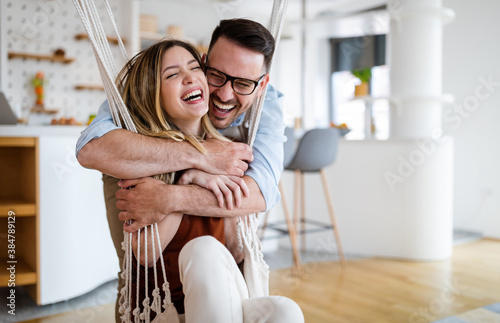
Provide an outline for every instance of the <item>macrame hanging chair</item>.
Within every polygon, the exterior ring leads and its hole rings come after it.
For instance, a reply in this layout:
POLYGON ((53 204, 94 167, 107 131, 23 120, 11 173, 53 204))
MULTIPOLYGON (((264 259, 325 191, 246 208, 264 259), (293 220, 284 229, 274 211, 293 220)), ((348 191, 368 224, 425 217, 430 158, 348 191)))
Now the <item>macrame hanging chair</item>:
MULTIPOLYGON (((151 310, 156 314, 153 323, 179 323, 179 318, 177 312, 171 300, 171 296, 164 263, 157 223, 140 229, 137 234, 138 244, 136 283, 136 290, 132 290, 132 281, 133 273, 132 234, 124 232, 124 240, 121 245, 125 252, 122 277, 126 282, 120 293, 119 300, 119 309, 121 321, 127 323, 151 322, 151 310), (160 255, 161 269, 164 282, 161 287, 165 296, 161 299, 158 283, 158 273, 155 264, 153 268, 154 289, 152 292, 153 300, 148 297, 148 270, 144 270, 145 292, 146 297, 142 301, 143 310, 141 311, 139 303, 140 287, 140 249, 141 235, 144 235, 144 244, 152 243, 153 259, 156 259, 157 249, 160 255), (134 292, 136 296, 135 308, 132 308, 132 296, 134 292)), ((117 68, 97 9, 93 0, 73 0, 75 6, 87 33, 95 55, 114 122, 117 126, 138 133, 115 83, 117 68)), ((258 221, 256 213, 240 218, 237 228, 239 244, 245 255, 243 272, 248 289, 250 298, 268 296, 268 267, 264 260, 259 239, 257 235, 258 221)), ((278 45, 289 0, 274 0, 269 29, 276 42, 275 53, 278 45)), ((257 104, 250 110, 247 143, 252 147, 256 135, 265 98, 266 90, 265 88, 257 104)), ((103 0, 106 11, 116 35, 121 53, 125 60, 129 59, 114 19, 108 0, 103 0)), ((148 248, 144 248, 145 252, 145 263, 148 263, 148 248)))

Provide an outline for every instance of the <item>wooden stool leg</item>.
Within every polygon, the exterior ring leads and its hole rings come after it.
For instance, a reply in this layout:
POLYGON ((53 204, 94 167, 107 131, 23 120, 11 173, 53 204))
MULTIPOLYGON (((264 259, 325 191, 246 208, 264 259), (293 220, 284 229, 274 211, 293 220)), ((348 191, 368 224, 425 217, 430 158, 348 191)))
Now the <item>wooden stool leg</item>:
POLYGON ((305 214, 305 176, 303 172, 300 173, 301 179, 300 183, 301 191, 301 220, 300 218, 301 226, 301 249, 304 253, 306 250, 306 236, 305 231, 306 227, 305 214))
POLYGON ((297 238, 296 231, 291 219, 287 203, 286 202, 284 192, 281 181, 279 183, 279 189, 281 193, 281 197, 287 226, 289 233, 291 244, 293 255, 293 261, 298 273, 300 274, 302 273, 302 269, 300 256, 297 244, 297 238))
POLYGON ((296 233, 297 232, 298 228, 299 211, 298 211, 300 206, 299 199, 300 182, 301 178, 299 170, 295 170, 294 173, 294 185, 295 183, 294 192, 294 214, 293 219, 296 233))
POLYGON ((344 254, 340 238, 338 227, 334 213, 333 204, 331 198, 329 187, 327 181, 326 175, 323 169, 321 169, 320 172, 323 184, 325 196, 327 201, 332 224, 333 228, 334 235, 338 249, 341 266, 345 268, 347 264, 344 254))

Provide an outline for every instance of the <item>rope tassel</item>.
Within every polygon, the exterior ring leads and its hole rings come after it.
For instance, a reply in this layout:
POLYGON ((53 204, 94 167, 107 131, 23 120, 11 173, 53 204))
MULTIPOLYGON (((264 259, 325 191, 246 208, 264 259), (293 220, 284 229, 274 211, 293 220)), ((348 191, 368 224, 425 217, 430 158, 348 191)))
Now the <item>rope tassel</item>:
POLYGON ((164 312, 158 314, 152 322, 153 323, 180 323, 178 314, 176 309, 173 303, 169 303, 166 307, 164 312))

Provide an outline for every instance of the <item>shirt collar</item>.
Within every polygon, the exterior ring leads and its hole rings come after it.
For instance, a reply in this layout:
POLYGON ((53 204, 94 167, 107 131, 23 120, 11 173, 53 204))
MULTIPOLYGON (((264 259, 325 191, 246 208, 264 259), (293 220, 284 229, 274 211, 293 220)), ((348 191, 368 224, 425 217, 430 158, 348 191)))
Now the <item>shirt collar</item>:
POLYGON ((234 127, 239 126, 243 123, 245 116, 246 112, 242 114, 237 118, 236 118, 230 126, 230 127, 234 127))

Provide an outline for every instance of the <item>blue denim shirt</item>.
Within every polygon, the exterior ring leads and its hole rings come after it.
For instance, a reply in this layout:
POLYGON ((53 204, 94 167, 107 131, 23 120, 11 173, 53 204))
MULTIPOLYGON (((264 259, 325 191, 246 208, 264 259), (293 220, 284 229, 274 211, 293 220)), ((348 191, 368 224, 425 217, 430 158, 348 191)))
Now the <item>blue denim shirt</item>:
MULTIPOLYGON (((278 189, 278 185, 283 169, 283 143, 285 140, 283 115, 282 108, 283 94, 274 89, 271 85, 268 85, 263 109, 253 148, 254 159, 247 170, 245 174, 253 178, 258 185, 265 200, 266 204, 266 210, 270 209, 280 200, 280 194, 278 189)), ((113 130, 121 129, 114 124, 111 114, 108 102, 106 100, 100 107, 97 115, 92 122, 81 134, 76 146, 76 154, 77 156, 81 148, 91 140, 100 137, 113 130)), ((243 122, 246 114, 242 114, 231 124, 229 128, 221 131, 222 134, 234 127, 244 127, 243 122)))

